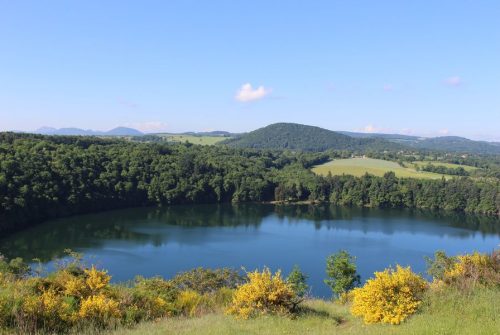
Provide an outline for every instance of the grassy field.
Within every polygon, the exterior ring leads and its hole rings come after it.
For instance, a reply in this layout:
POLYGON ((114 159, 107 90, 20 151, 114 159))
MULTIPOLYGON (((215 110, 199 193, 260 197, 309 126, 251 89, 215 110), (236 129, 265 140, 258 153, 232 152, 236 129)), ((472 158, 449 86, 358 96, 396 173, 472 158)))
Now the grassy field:
POLYGON ((382 177, 387 171, 394 171, 397 177, 423 178, 428 179, 438 179, 443 178, 441 174, 419 171, 412 168, 404 168, 395 162, 377 159, 365 158, 351 158, 349 159, 340 159, 331 161, 313 168, 312 171, 318 174, 327 175, 329 171, 334 175, 340 175, 344 174, 348 175, 361 176, 367 173, 382 177))
POLYGON ((153 335, 168 334, 211 334, 215 335, 244 334, 337 334, 341 335, 366 334, 473 334, 500 334, 500 289, 476 289, 473 293, 465 294, 451 290, 427 296, 419 312, 399 326, 383 325, 365 325, 361 320, 350 315, 348 306, 321 300, 313 300, 306 303, 306 310, 300 315, 294 319, 275 316, 266 316, 248 320, 238 320, 221 312, 216 314, 210 314, 192 318, 173 318, 161 320, 153 323, 144 323, 133 329, 120 329, 109 334, 116 335, 130 335, 149 334, 153 335))
POLYGON ((428 165, 426 164, 431 164, 435 166, 443 166, 449 168, 456 168, 454 169, 461 167, 465 170, 470 172, 471 171, 478 169, 475 167, 463 165, 455 164, 441 162, 431 161, 416 161, 411 164, 416 165, 417 165, 421 167, 424 166, 428 165))
POLYGON ((157 134, 169 142, 188 142, 193 144, 206 145, 213 145, 224 140, 228 139, 228 137, 218 136, 199 136, 191 135, 171 134, 157 134))

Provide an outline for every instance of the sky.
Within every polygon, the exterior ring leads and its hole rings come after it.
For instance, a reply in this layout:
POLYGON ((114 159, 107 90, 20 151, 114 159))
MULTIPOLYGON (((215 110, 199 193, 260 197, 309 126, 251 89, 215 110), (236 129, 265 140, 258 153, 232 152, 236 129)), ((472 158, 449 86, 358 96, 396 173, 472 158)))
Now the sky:
POLYGON ((276 122, 294 122, 318 126, 333 130, 394 133, 428 136, 457 135, 475 139, 500 141, 500 1, 421 0, 307 1, 250 0, 210 1, 90 1, 47 1, 0 0, 0 130, 33 130, 43 126, 105 130, 120 126, 130 126, 146 132, 171 132, 225 130, 233 132, 249 131, 276 122))

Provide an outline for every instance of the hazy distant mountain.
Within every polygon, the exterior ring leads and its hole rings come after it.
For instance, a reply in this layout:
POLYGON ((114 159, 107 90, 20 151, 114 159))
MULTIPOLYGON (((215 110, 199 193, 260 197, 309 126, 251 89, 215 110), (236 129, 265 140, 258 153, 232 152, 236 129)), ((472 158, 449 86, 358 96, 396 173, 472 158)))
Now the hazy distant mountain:
POLYGON ((62 135, 93 136, 141 136, 145 134, 135 129, 131 128, 123 127, 119 127, 112 129, 108 131, 97 131, 88 129, 88 130, 77 128, 59 128, 59 129, 51 127, 43 127, 34 131, 34 133, 46 135, 62 135))
POLYGON ((476 141, 461 137, 455 136, 448 136, 429 138, 415 136, 396 134, 363 133, 341 131, 340 133, 350 136, 360 138, 380 138, 412 147, 420 149, 437 150, 441 151, 471 153, 494 154, 500 154, 500 143, 496 142, 476 141))
POLYGON ((495 142, 476 141, 461 137, 455 136, 442 136, 444 137, 426 138, 419 141, 411 145, 414 147, 424 149, 438 150, 455 152, 493 154, 500 154, 500 146, 495 142))
POLYGON ((400 145, 386 140, 373 138, 356 138, 322 128, 313 126, 291 123, 276 123, 227 140, 221 143, 234 147, 242 147, 272 149, 288 149, 312 151, 321 151, 329 149, 345 150, 384 149, 401 149, 400 145))
POLYGON ((381 138, 390 140, 413 141, 418 141, 422 139, 423 139, 423 137, 408 135, 396 134, 374 133, 363 133, 359 132, 341 131, 336 131, 339 133, 349 136, 357 138, 381 138))

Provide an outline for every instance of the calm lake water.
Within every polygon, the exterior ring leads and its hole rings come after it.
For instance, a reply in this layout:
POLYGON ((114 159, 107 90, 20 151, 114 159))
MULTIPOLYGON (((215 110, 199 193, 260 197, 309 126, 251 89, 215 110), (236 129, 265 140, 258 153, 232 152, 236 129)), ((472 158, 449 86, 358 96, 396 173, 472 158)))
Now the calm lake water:
POLYGON ((87 261, 108 269, 114 281, 123 281, 131 279, 136 275, 170 277, 181 271, 197 267, 227 267, 253 269, 267 266, 274 270, 281 268, 286 275, 296 263, 310 276, 309 281, 314 295, 326 297, 330 295, 328 288, 323 282, 325 275, 325 257, 343 248, 357 257, 357 263, 362 279, 367 279, 376 271, 395 264, 410 265, 415 271, 425 272, 424 256, 432 256, 434 251, 441 249, 452 255, 472 251, 490 252, 500 244, 500 221, 494 218, 439 214, 421 211, 356 209, 321 206, 295 205, 280 206, 249 204, 233 206, 228 205, 199 205, 130 209, 54 220, 16 234, 0 239, 0 252, 8 257, 20 256, 27 260, 39 257, 50 269, 54 258, 63 256, 66 248, 84 253, 87 261))

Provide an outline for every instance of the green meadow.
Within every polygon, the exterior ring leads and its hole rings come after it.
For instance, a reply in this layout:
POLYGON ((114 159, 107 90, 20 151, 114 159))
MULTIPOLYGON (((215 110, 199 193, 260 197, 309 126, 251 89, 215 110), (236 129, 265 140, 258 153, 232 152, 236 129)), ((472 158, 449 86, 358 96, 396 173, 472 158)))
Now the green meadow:
POLYGON ((315 167, 311 170, 314 172, 321 175, 327 175, 329 172, 333 175, 348 175, 361 176, 367 173, 378 176, 383 176, 386 172, 393 171, 397 177, 419 178, 432 179, 440 179, 444 175, 429 172, 419 171, 409 167, 406 168, 401 166, 395 162, 377 159, 367 158, 352 158, 348 159, 340 159, 331 161, 315 167))
POLYGON ((345 305, 335 302, 323 300, 312 300, 306 301, 304 311, 294 318, 275 316, 263 316, 248 320, 238 320, 231 316, 224 315, 223 311, 207 314, 192 318, 182 317, 167 318, 154 322, 142 323, 131 329, 121 328, 109 334, 116 335, 131 335, 148 334, 152 335, 169 334, 205 334, 209 335, 252 334, 258 335, 273 334, 335 334, 344 335, 365 334, 369 335, 382 334, 440 334, 472 334, 500 334, 500 289, 476 289, 466 295, 451 288, 438 294, 427 295, 419 312, 400 325, 395 326, 391 325, 377 324, 366 325, 360 318, 353 317, 349 311, 349 305, 345 305))
POLYGON ((182 143, 186 142, 194 144, 205 145, 213 145, 224 140, 228 139, 228 137, 218 136, 203 136, 179 134, 157 134, 169 142, 177 142, 182 143))

